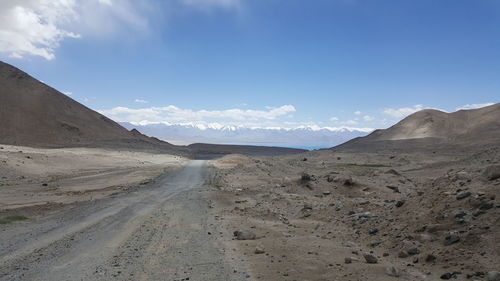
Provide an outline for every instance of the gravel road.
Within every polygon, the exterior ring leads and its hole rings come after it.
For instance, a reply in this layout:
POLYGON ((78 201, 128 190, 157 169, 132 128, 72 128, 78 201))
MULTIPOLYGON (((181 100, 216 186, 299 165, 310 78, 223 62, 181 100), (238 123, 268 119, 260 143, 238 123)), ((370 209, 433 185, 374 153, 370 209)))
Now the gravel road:
POLYGON ((229 262, 223 246, 217 235, 217 226, 212 220, 208 190, 205 185, 207 171, 205 162, 201 160, 193 160, 187 166, 159 177, 149 185, 131 192, 117 194, 109 198, 76 204, 63 213, 57 212, 42 219, 0 226, 0 280, 244 280, 246 275, 239 265, 229 262))

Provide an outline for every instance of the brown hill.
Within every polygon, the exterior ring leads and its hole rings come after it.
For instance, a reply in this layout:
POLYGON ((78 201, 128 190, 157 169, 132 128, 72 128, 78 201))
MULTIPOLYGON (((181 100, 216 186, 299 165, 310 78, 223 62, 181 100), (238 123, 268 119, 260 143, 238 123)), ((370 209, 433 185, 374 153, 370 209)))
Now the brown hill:
POLYGON ((86 107, 65 95, 37 80, 26 73, 8 64, 0 62, 0 143, 5 144, 47 147, 82 146, 123 146, 132 148, 177 149, 175 146, 157 139, 148 137, 135 130, 129 131, 110 119, 86 107))
POLYGON ((500 143, 500 103, 478 109, 468 110, 462 110, 451 113, 447 113, 436 110, 422 110, 407 117, 390 128, 382 130, 377 130, 365 137, 354 139, 335 148, 337 149, 360 150, 397 149, 412 148, 442 148, 446 146, 461 147, 479 147, 485 145, 496 144, 500 143))

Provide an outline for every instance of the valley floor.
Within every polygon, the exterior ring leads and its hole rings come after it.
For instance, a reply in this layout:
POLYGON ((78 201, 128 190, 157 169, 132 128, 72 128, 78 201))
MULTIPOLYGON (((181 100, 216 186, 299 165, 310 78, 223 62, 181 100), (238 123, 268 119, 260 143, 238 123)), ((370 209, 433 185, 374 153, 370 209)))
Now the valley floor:
POLYGON ((1 146, 0 153, 0 280, 297 280, 456 280, 493 280, 500 263, 500 179, 494 177, 500 154, 498 146, 472 153, 343 153, 327 150, 280 157, 251 157, 231 155, 215 160, 191 160, 169 155, 93 149, 41 149, 1 146))

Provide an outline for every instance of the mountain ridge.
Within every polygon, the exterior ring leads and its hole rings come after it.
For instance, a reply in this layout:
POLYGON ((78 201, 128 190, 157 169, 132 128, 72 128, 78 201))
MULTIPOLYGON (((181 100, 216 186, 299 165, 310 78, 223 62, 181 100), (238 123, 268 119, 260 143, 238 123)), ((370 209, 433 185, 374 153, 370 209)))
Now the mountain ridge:
POLYGON ((353 139, 333 149, 365 150, 370 149, 403 149, 404 145, 410 148, 433 148, 450 146, 471 147, 478 147, 485 145, 500 143, 500 102, 492 105, 477 109, 463 110, 450 113, 432 109, 421 110, 408 116, 396 124, 386 129, 375 130, 367 136, 353 139))

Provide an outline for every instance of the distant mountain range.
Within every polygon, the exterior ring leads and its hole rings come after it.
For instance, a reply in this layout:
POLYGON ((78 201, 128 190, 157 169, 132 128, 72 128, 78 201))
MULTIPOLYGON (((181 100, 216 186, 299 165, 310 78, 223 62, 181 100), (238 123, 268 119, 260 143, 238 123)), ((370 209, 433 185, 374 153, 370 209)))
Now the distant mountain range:
POLYGON ((205 143, 233 144, 246 145, 260 145, 290 147, 311 149, 320 148, 327 148, 335 146, 354 138, 364 136, 371 132, 371 129, 355 129, 347 127, 336 128, 332 127, 304 126, 291 129, 285 128, 251 128, 236 126, 226 126, 218 124, 177 124, 159 123, 143 125, 122 122, 121 125, 130 130, 135 128, 144 134, 155 137, 168 142, 176 144, 205 143))

